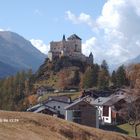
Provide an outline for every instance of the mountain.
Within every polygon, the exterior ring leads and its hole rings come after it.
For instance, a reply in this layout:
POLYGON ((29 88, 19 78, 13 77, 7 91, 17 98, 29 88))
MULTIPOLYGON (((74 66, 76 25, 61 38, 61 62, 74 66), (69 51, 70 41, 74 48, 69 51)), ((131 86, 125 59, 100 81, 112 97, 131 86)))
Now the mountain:
POLYGON ((43 62, 46 56, 43 54, 38 50, 27 40, 21 36, 16 33, 8 31, 0 31, 0 61, 16 69, 27 69, 32 68, 33 70, 37 70, 38 68, 43 62))
POLYGON ((113 64, 108 67, 111 69, 109 69, 112 74, 113 69, 114 70, 117 70, 118 67, 122 65, 126 66, 126 67, 132 64, 140 64, 140 55, 138 55, 138 56, 132 59, 130 59, 122 63, 117 64, 113 64))
POLYGON ((72 140, 137 140, 140 138, 129 137, 126 135, 118 133, 106 131, 90 127, 88 127, 74 123, 66 121, 61 119, 46 115, 37 113, 18 112, 14 112, 0 111, 0 115, 1 121, 6 119, 5 123, 1 123, 0 128, 0 139, 3 140, 16 140, 14 139, 23 140, 72 140), (7 122, 8 119, 9 122, 7 122))
POLYGON ((18 69, 11 66, 2 62, 0 62, 0 78, 4 77, 8 75, 11 75, 16 73, 18 69))
POLYGON ((136 64, 140 63, 140 55, 138 55, 138 56, 132 59, 127 61, 126 64, 136 64))

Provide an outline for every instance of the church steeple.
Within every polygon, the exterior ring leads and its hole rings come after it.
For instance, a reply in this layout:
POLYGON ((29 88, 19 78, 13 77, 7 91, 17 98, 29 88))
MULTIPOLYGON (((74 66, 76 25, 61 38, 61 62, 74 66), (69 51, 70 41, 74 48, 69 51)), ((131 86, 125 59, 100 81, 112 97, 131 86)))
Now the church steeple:
POLYGON ((66 41, 65 36, 64 34, 62 40, 62 41, 66 41))

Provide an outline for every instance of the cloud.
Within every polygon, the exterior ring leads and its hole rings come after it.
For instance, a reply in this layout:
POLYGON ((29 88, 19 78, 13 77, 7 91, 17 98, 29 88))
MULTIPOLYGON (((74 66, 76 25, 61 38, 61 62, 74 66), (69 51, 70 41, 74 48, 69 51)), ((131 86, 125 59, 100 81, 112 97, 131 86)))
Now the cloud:
POLYGON ((31 39, 30 41, 32 44, 34 46, 43 53, 46 54, 47 54, 50 48, 50 46, 45 44, 42 40, 36 39, 31 39))
POLYGON ((66 19, 72 21, 73 24, 78 24, 82 23, 86 24, 94 30, 96 29, 96 25, 91 16, 85 13, 82 13, 78 16, 77 16, 70 11, 66 11, 66 19))
POLYGON ((0 28, 0 31, 10 31, 12 29, 8 28, 4 29, 5 28, 0 28))
POLYGON ((92 19, 92 16, 84 13, 83 12, 77 16, 69 11, 66 12, 67 16, 67 18, 75 24, 79 24, 83 23, 91 27, 91 31, 95 31, 92 29, 97 27, 98 33, 97 35, 90 38, 86 41, 83 44, 83 51, 85 54, 88 52, 92 51, 95 57, 100 57, 95 60, 99 61, 102 59, 106 59, 110 64, 114 64, 121 63, 126 60, 134 58, 138 55, 140 54, 140 5, 140 1, 136 0, 107 0, 105 4, 103 6, 101 14, 97 19, 92 19))
POLYGON ((139 43, 138 43, 140 40, 140 27, 139 29, 140 21, 140 2, 131 0, 108 0, 103 7, 102 12, 102 14, 96 21, 98 25, 98 27, 104 31, 104 36, 105 40, 104 41, 108 43, 109 49, 107 55, 114 58, 116 61, 117 62, 125 61, 134 57, 135 57, 140 54, 140 50, 139 43))
POLYGON ((35 16, 36 15, 42 16, 43 15, 41 11, 39 9, 35 9, 34 12, 35 16))
POLYGON ((97 56, 103 56, 104 50, 100 43, 98 41, 96 37, 91 37, 91 38, 85 41, 82 45, 82 50, 83 54, 85 54, 87 56, 92 52, 94 56, 95 60, 95 62, 101 62, 102 60, 102 58, 97 56))
POLYGON ((0 31, 6 31, 4 29, 0 29, 0 31))

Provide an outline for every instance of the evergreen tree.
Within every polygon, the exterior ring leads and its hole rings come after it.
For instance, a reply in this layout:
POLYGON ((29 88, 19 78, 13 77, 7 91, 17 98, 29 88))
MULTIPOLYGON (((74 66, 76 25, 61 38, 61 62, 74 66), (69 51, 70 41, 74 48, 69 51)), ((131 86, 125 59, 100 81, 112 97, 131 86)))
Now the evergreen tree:
POLYGON ((104 59, 103 61, 100 68, 98 79, 98 88, 100 89, 104 89, 108 87, 109 85, 109 77, 110 77, 108 69, 108 65, 106 61, 104 59))
POLYGON ((93 87, 97 87, 98 83, 98 81, 99 69, 100 69, 98 64, 95 64, 92 68, 92 85, 93 87))
POLYGON ((93 74, 92 76, 92 71, 90 67, 88 68, 87 69, 85 73, 84 72, 83 81, 83 88, 87 88, 85 89, 90 88, 92 87, 92 81, 93 77, 92 79, 93 74))
POLYGON ((98 82, 98 80, 99 66, 96 64, 94 65, 93 66, 88 68, 85 73, 83 77, 83 88, 89 88, 96 87, 98 82))
POLYGON ((118 87, 120 87, 124 85, 128 85, 128 79, 126 77, 125 69, 123 65, 119 67, 116 72, 116 83, 118 87))
POLYGON ((109 71, 108 70, 109 68, 107 63, 106 60, 103 60, 101 65, 101 69, 105 70, 105 71, 109 76, 109 71))
POLYGON ((113 85, 113 86, 117 86, 117 84, 116 73, 117 72, 113 71, 111 77, 111 81, 113 85))

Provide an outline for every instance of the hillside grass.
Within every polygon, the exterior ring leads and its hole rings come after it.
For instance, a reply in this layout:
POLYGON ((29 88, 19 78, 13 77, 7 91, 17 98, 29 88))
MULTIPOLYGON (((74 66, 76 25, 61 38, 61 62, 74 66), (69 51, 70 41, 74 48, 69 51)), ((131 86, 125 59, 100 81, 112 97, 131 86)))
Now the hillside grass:
MULTIPOLYGON (((127 132, 129 136, 134 136, 134 127, 130 125, 127 123, 126 124, 118 125, 117 127, 121 129, 126 131, 127 132)), ((140 139, 140 125, 138 128, 138 136, 140 139)))
MULTIPOLYGON (((101 129, 110 131, 117 132, 128 135, 129 136, 135 136, 134 131, 134 127, 130 125, 127 123, 125 124, 123 124, 115 126, 110 125, 100 126, 101 129)), ((140 138, 140 125, 138 128, 138 132, 137 130, 138 134, 138 138, 140 138)))
POLYGON ((47 93, 42 96, 41 95, 40 101, 44 101, 48 99, 49 96, 66 96, 71 98, 72 100, 80 96, 80 92, 61 92, 59 93, 47 93))
POLYGON ((3 119, 9 119, 7 120, 13 119, 17 119, 20 121, 16 122, 0 122, 0 140, 16 140, 14 139, 21 140, 70 140, 139 140, 133 137, 129 137, 126 135, 118 133, 101 130, 90 127, 88 127, 74 123, 66 121, 61 119, 46 115, 37 113, 23 112, 16 112, 0 111, 0 118, 3 119))

